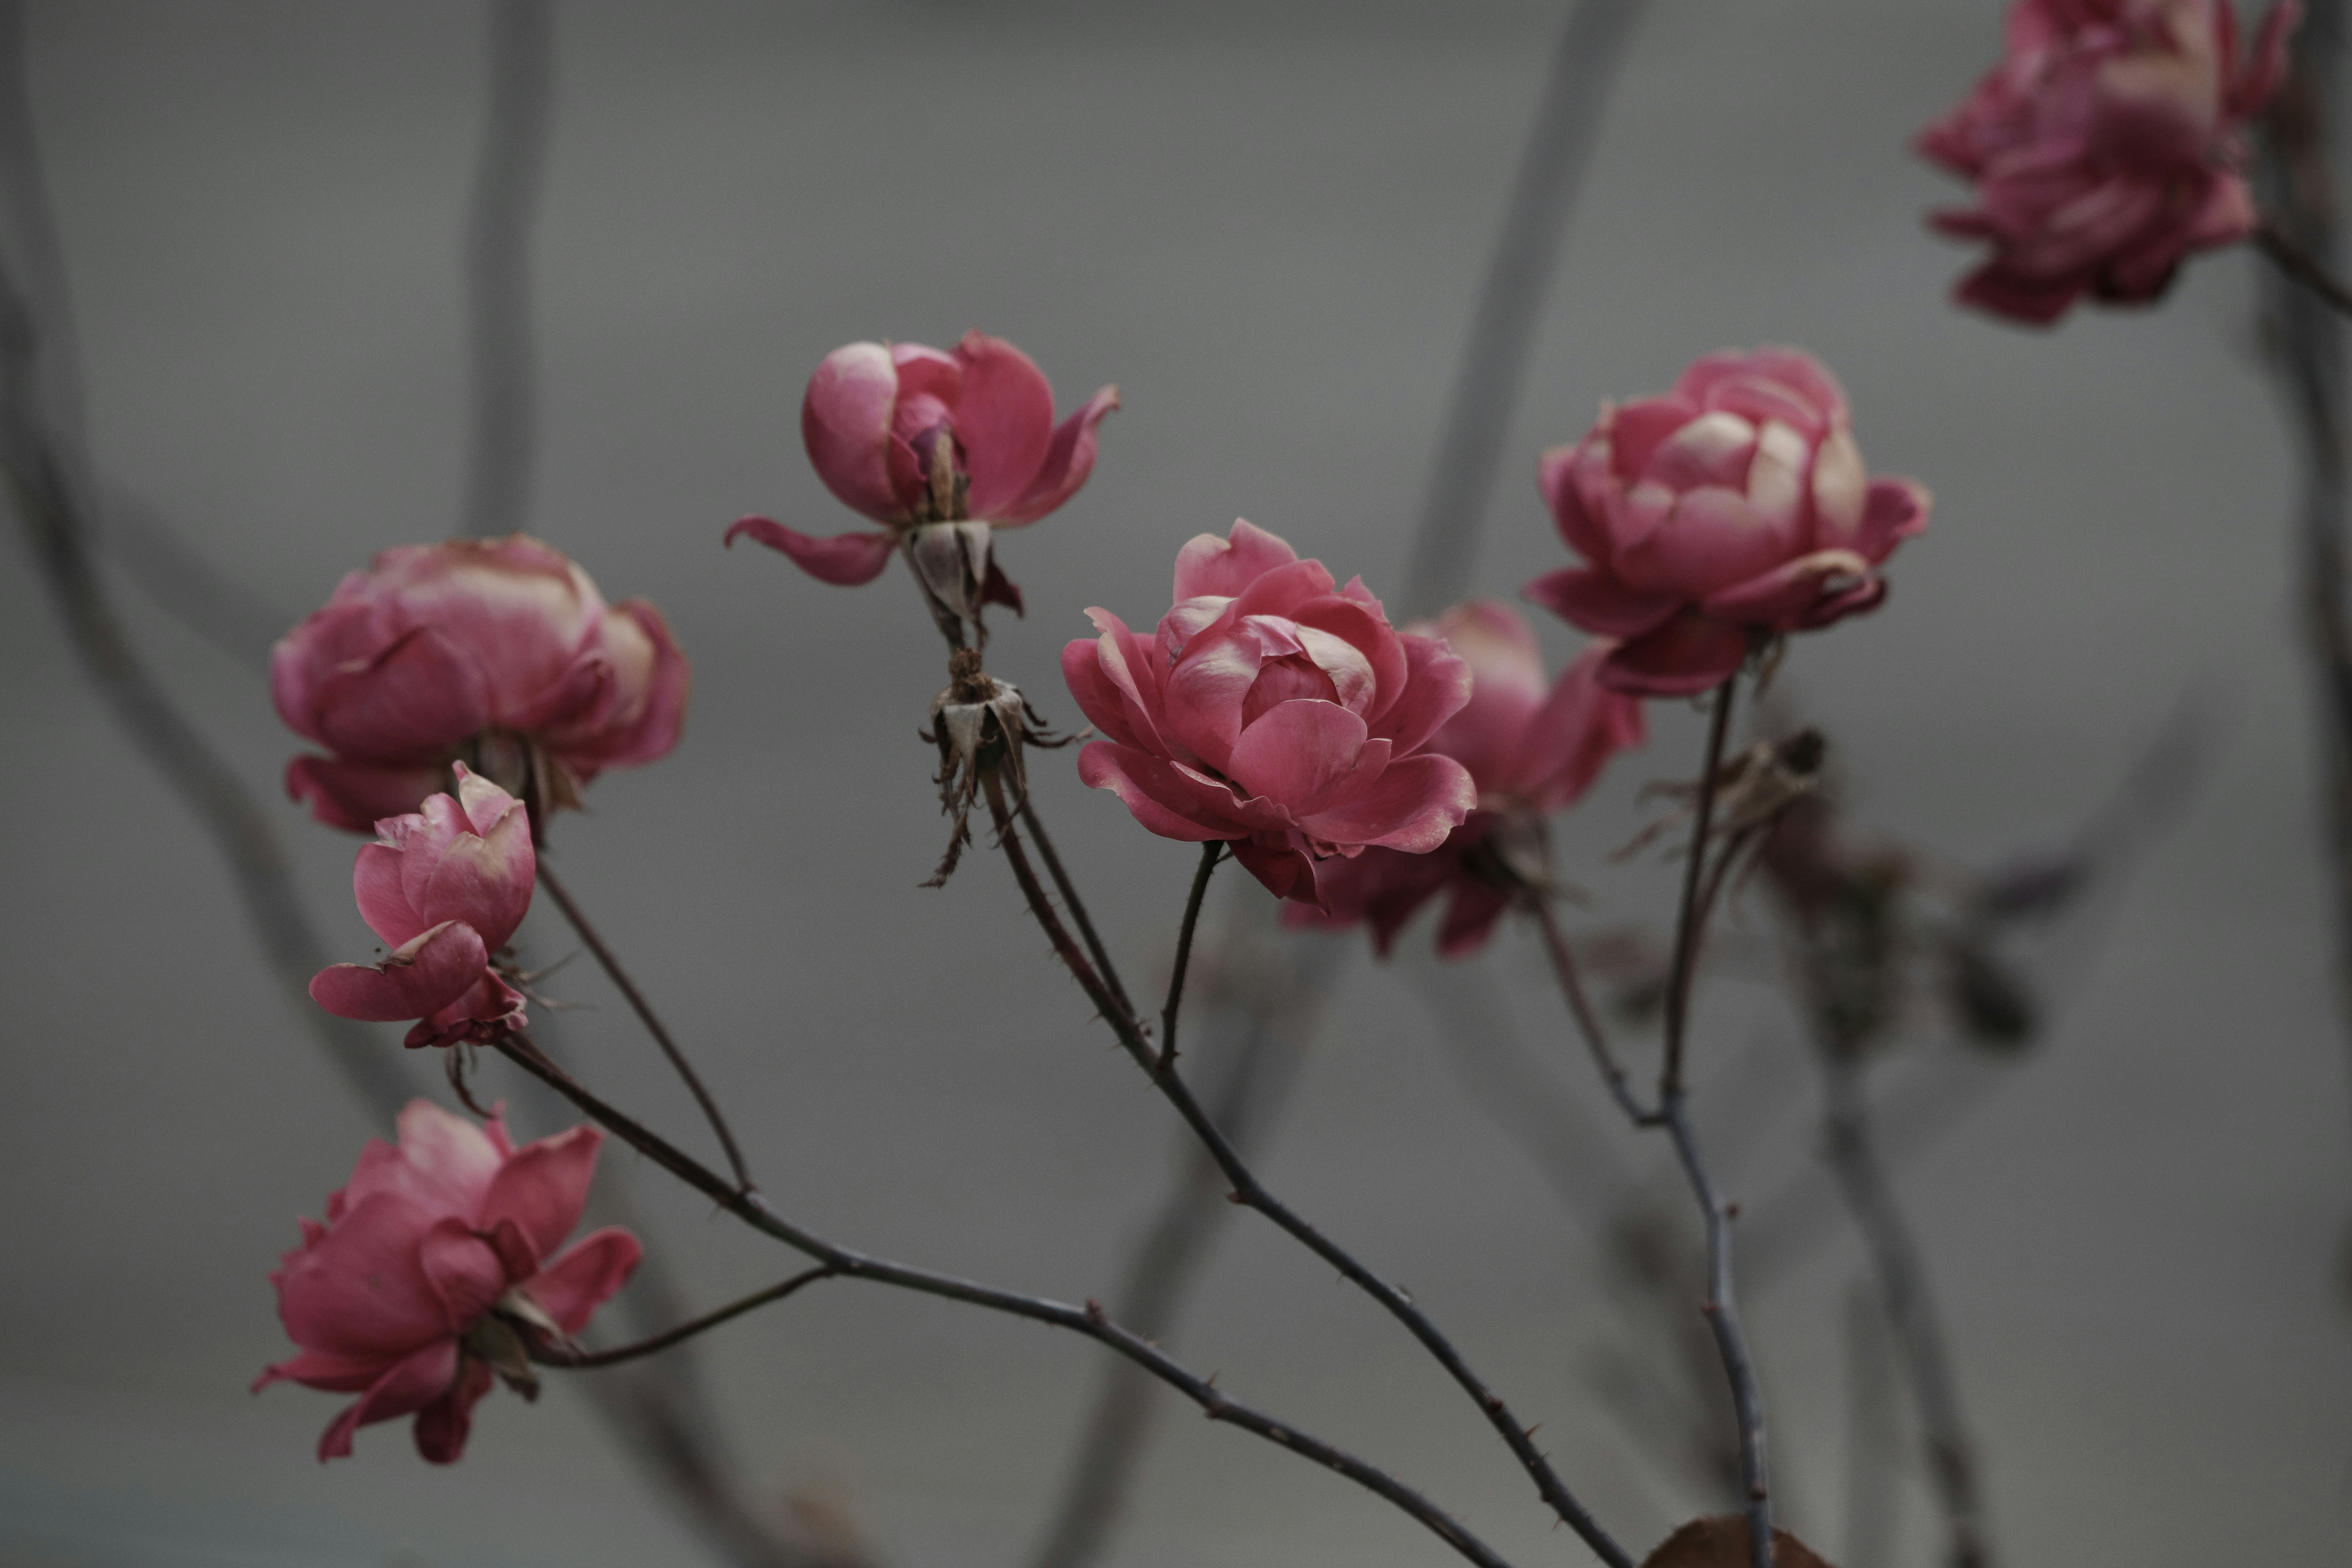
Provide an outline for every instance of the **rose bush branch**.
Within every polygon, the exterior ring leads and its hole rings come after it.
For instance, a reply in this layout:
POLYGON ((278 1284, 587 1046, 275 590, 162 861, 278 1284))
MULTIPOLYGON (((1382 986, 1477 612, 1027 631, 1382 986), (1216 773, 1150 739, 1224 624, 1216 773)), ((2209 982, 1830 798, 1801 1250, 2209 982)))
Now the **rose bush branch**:
POLYGON ((537 883, 547 889, 564 916, 625 999, 693 1096, 719 1142, 739 1185, 748 1191, 755 1186, 731 1129, 717 1103, 675 1039, 567 889, 542 859, 537 866, 537 883))
MULTIPOLYGON (((1105 1345, 1192 1399, 1209 1417, 1250 1431, 1358 1483, 1412 1516, 1465 1558, 1486 1568, 1508 1568, 1504 1559, 1444 1511, 1387 1473, 1297 1428, 1228 1398, 1143 1338, 1116 1324, 1094 1302, 1081 1308, 893 1262, 835 1245, 783 1219, 757 1192, 743 1192, 592 1091, 539 1051, 525 1030, 491 1040, 491 1047, 568 1100, 597 1124, 752 1228, 800 1252, 837 1277, 870 1281, 1010 1314, 1074 1331, 1105 1345)), ((1631 1564, 1622 1554, 1612 1562, 1631 1564)))
POLYGON ((992 773, 985 784, 1001 847, 1031 909, 1057 953, 1126 1048, 1207 1150, 1232 1187, 1232 1201, 1257 1211, 1328 1263, 1403 1324, 1472 1398, 1530 1476, 1547 1504, 1612 1568, 1630 1568, 1633 1561, 1571 1493, 1505 1402, 1475 1373, 1455 1348, 1403 1291, 1381 1279, 1278 1200, 1258 1179, 1194 1099, 1172 1060, 1155 1051, 1140 1021, 1122 1006, 1067 932, 1028 861, 1000 784, 992 773))
POLYGON ((593 1369, 617 1364, 659 1352, 764 1306, 785 1300, 809 1285, 837 1277, 837 1271, 828 1265, 820 1265, 656 1335, 626 1344, 598 1351, 581 1350, 562 1344, 541 1342, 530 1345, 530 1357, 537 1363, 570 1369, 593 1369))

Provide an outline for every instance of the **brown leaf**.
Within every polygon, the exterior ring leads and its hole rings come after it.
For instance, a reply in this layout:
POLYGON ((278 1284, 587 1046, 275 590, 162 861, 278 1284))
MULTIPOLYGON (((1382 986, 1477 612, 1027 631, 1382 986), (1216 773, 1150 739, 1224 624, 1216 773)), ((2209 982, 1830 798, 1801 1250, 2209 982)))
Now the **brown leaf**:
MULTIPOLYGON (((1643 1561, 1641 1568, 1748 1568, 1751 1561, 1750 1540, 1747 1519, 1742 1515, 1725 1515, 1696 1519, 1678 1529, 1643 1561)), ((1827 1562, 1784 1530, 1773 1530, 1774 1568, 1831 1568, 1827 1562)))

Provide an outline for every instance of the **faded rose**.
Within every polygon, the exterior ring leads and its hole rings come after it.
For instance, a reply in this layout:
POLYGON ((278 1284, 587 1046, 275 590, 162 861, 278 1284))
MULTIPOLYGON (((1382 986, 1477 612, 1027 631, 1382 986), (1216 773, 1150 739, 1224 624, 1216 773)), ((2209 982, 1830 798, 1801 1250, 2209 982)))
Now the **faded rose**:
POLYGON ((1196 842, 1230 841, 1236 858, 1276 895, 1321 904, 1321 879, 1336 865, 1377 846, 1420 853, 1436 848, 1475 805, 1475 787, 1459 762, 1424 750, 1428 739, 1470 699, 1469 668, 1433 637, 1398 633, 1359 578, 1340 588, 1318 561, 1300 561, 1284 541, 1239 521, 1224 540, 1201 534, 1178 554, 1173 605, 1148 641, 1105 609, 1088 609, 1100 635, 1066 645, 1062 668, 1075 700, 1105 739, 1087 745, 1079 762, 1084 783, 1114 791, 1143 826, 1160 837, 1196 842))
POLYGON ((1629 693, 1667 697, 1707 690, 1737 671, 1755 636, 1816 628, 1878 605, 1886 591, 1878 569, 1900 541, 1924 529, 1930 498, 1909 479, 1868 477, 1852 434, 1843 390, 1816 360, 1792 348, 1712 353, 1692 363, 1667 395, 1605 407, 1584 439, 1544 453, 1538 480, 1563 541, 1587 562, 1528 584, 1525 595, 1589 632, 1622 640, 1598 671, 1602 685, 1629 693))

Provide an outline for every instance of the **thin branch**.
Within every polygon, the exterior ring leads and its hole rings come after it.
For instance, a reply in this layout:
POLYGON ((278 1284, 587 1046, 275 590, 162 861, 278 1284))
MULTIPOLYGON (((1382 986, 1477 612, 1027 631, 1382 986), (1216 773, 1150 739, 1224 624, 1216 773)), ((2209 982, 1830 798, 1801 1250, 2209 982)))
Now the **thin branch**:
POLYGON ((1842 1568, 1887 1568, 1894 1559, 1893 1542, 1898 1521, 1900 1474, 1895 1463, 1901 1438, 1895 1408, 1896 1377, 1891 1367, 1883 1310, 1874 1292, 1858 1281, 1848 1288, 1844 1304, 1847 1390, 1846 1468, 1842 1568))
POLYGON ((1626 1072, 1620 1064, 1585 991, 1571 950, 1547 900, 1539 889, 1530 889, 1522 903, 1536 921, 1569 1010, 1610 1092, 1622 1111, 1637 1126, 1654 1126, 1660 1119, 1660 1111, 1643 1107, 1632 1090, 1626 1072))
POLYGON ((1537 1485, 1539 1495, 1612 1568, 1632 1568, 1633 1561, 1572 1495, 1503 1399, 1478 1377, 1454 1346, 1402 1290, 1381 1279, 1278 1200, 1258 1179, 1195 1100, 1172 1061, 1163 1063, 1132 1014, 1117 1005, 1105 982, 1068 934, 1029 864, 1000 783, 992 771, 984 783, 999 840, 1025 899, 1054 947, 1127 1049, 1199 1139, 1233 1187, 1232 1200, 1259 1212, 1320 1258, 1400 1321, 1472 1398, 1537 1485))
MULTIPOLYGON (((1182 917, 1170 983, 1162 1013, 1162 1037, 1158 1065, 1164 1070, 1172 1068, 1177 1057, 1177 1023, 1198 920, 1211 877, 1226 846, 1221 841, 1204 843, 1182 917)), ((1073 903, 1074 915, 1080 907, 1073 903)))
POLYGON ((1737 670, 1717 689, 1697 795, 1676 931, 1674 958, 1664 1001, 1664 1059, 1661 1085, 1661 1100, 1681 1095, 1689 997, 1703 921, 1699 897, 1717 784, 1738 676, 1737 670))
POLYGON ((1421 510, 1402 605, 1410 615, 1432 615, 1460 595, 1465 584, 1537 332, 1544 300, 1585 170, 1590 163, 1611 88, 1641 9, 1640 0, 1578 0, 1563 26, 1512 187, 1507 212, 1482 283, 1421 510))
POLYGON ((837 1270, 822 1264, 664 1332, 632 1343, 600 1351, 585 1351, 555 1344, 540 1343, 530 1346, 531 1359, 539 1363, 570 1369, 603 1368, 655 1354, 763 1306, 784 1300, 808 1285, 837 1276, 837 1270))
POLYGON ((537 878, 625 999, 694 1097, 720 1143, 738 1184, 748 1191, 755 1187, 734 1135, 716 1102, 660 1019, 542 856, 538 863, 537 878))
POLYGON ((2306 288, 2338 315, 2352 315, 2352 296, 2318 261, 2281 228, 2264 221, 2252 235, 2257 248, 2288 278, 2306 288))
POLYGON ((1095 1302, 1081 1308, 898 1263, 836 1245, 782 1218, 758 1192, 740 1190, 626 1114, 601 1100, 537 1049, 525 1031, 518 1031, 493 1043, 495 1049, 567 1099, 606 1130, 745 1224, 800 1252, 840 1277, 878 1283, 1028 1319, 1085 1335, 1138 1364, 1193 1400, 1210 1418, 1245 1429, 1340 1474, 1394 1504, 1481 1568, 1508 1568, 1504 1559, 1445 1512, 1387 1473, 1293 1426, 1231 1400, 1140 1336, 1113 1322, 1095 1302))
POLYGON ((1122 1007, 1133 1012, 1133 1006, 1089 916, 1033 806, 1028 791, 1024 790, 1018 806, 1020 817, 1028 827, 1050 877, 1069 910, 1091 958, 1122 1007))
POLYGON ((1702 1309, 1715 1339, 1730 1386, 1739 1434, 1740 1469, 1750 1536, 1753 1568, 1772 1568, 1772 1526, 1762 1399, 1746 1348, 1734 1293, 1730 1213, 1714 1191, 1690 1124, 1684 1093, 1677 1088, 1662 1096, 1661 1113, 1693 1194, 1702 1210, 1706 1227, 1708 1297, 1702 1309))
POLYGON ((526 520, 538 441, 530 278, 530 239, 539 204, 552 110, 553 6, 551 0, 488 0, 485 109, 464 248, 470 375, 468 447, 460 532, 488 537, 519 531, 526 520))
POLYGON ((1987 1534, 1979 1472, 1946 1346, 1920 1258, 1874 1145, 1859 1065, 1849 1052, 1823 1051, 1825 1079, 1824 1151, 1869 1256, 1881 1302, 1893 1332, 1921 1426, 1929 1468, 1945 1516, 1951 1568, 1990 1568, 1994 1558, 1987 1534))

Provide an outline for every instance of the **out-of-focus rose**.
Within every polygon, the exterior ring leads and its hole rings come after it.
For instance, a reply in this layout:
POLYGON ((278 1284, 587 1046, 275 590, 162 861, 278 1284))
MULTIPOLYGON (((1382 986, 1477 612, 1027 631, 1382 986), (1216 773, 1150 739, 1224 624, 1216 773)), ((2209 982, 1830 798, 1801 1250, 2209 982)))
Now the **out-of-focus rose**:
POLYGON ((1119 404, 1116 386, 1103 386, 1080 410, 1055 425, 1051 385, 1033 361, 1009 342, 972 331, 950 353, 914 343, 854 342, 829 353, 809 383, 801 417, 804 444, 820 478, 842 502, 886 527, 881 531, 814 538, 765 518, 745 518, 728 530, 727 542, 743 533, 786 554, 809 574, 827 583, 857 586, 880 574, 894 549, 904 545, 925 584, 951 613, 969 617, 985 602, 1021 607, 1019 594, 992 562, 988 530, 1024 525, 1060 507, 1085 483, 1096 461, 1097 424, 1119 404))
POLYGON ((1369 923, 1378 951, 1386 957, 1396 933, 1425 901, 1444 892, 1449 900, 1436 937, 1440 953, 1456 958, 1477 949, 1541 865, 1517 865, 1513 853, 1526 839, 1539 845, 1543 816, 1571 805, 1589 789, 1612 754, 1643 744, 1647 735, 1640 700, 1601 686, 1597 672, 1615 645, 1604 639, 1587 647, 1547 689, 1539 649, 1525 621, 1506 605, 1482 599, 1450 609, 1431 625, 1405 628, 1435 635, 1469 665, 1475 678, 1469 702, 1434 734, 1428 747, 1462 762, 1477 785, 1479 806, 1436 852, 1419 856, 1376 848, 1329 870, 1323 879, 1328 913, 1294 905, 1286 914, 1291 923, 1328 928, 1369 923))
POLYGON ((2281 79, 2287 36, 2300 14, 2293 0, 2273 6, 2249 59, 2239 62, 2234 13, 2228 0, 2019 0, 2008 16, 2003 59, 1957 108, 1922 132, 1915 144, 1925 156, 1977 185, 1977 207, 1935 214, 1932 226, 1949 236, 1989 241, 1992 254, 1957 286, 1957 298, 1993 313, 2036 324, 2053 322, 2084 293, 2105 302, 2144 302, 2160 296, 2189 253, 2244 239, 2259 221, 2242 173, 2247 151, 2240 132, 2281 79))
POLYGON ((658 610, 642 599, 607 607, 587 574, 552 547, 520 534, 388 550, 342 581, 329 602, 278 643, 272 659, 272 698, 284 722, 333 754, 294 758, 287 769, 286 788, 323 823, 360 832, 449 786, 451 763, 462 760, 530 802, 541 830, 550 809, 577 804, 577 790, 604 768, 651 763, 676 744, 687 707, 690 669, 658 610))
POLYGON ((529 1395, 536 1391, 528 1352, 532 1336, 574 1336, 637 1266, 642 1248, 628 1231, 608 1226, 562 1248, 580 1218, 603 1135, 585 1126, 515 1149, 496 1115, 481 1128, 419 1099, 401 1112, 396 1146, 371 1140, 347 1185, 328 1199, 326 1224, 302 1219, 303 1240, 269 1277, 278 1294, 280 1318, 300 1353, 265 1371, 254 1390, 281 1380, 360 1397, 328 1426, 318 1448, 321 1461, 350 1455, 357 1427, 413 1414, 415 1446, 427 1460, 449 1464, 462 1456, 474 1405, 489 1390, 494 1373, 529 1395))
POLYGON ((1621 641, 1601 664, 1600 682, 1615 690, 1657 697, 1703 692, 1738 670, 1752 636, 1815 628, 1878 605, 1886 591, 1878 569, 1898 542, 1925 528, 1928 493, 1909 479, 1868 477, 1852 434, 1843 391, 1811 356, 1789 348, 1712 353, 1692 363, 1667 395, 1605 407, 1584 439, 1544 453, 1538 480, 1563 541, 1587 562, 1528 584, 1525 595, 1587 631, 1621 641))
POLYGON ((393 952, 380 965, 335 964, 319 973, 309 986, 313 999, 332 1014, 366 1022, 419 1020, 404 1041, 411 1047, 490 1040, 521 1025, 526 999, 492 969, 490 957, 509 941, 528 909, 535 883, 536 861, 526 808, 506 792, 457 763, 457 795, 432 795, 421 812, 378 821, 379 840, 361 847, 354 866, 353 889, 362 918, 393 952))
POLYGON ((1086 784, 1113 790, 1145 828, 1166 838, 1231 842, 1235 858, 1276 895, 1319 905, 1327 870, 1374 846, 1422 853, 1436 848, 1475 805, 1475 787, 1461 763, 1424 749, 1431 736, 1470 700, 1469 668, 1433 637, 1396 632, 1360 578, 1340 588, 1318 561, 1300 561, 1284 541, 1239 521, 1224 540, 1203 533, 1179 552, 1172 606, 1148 641, 1102 608, 1087 610, 1101 635, 1066 646, 1062 668, 1075 700, 1105 738, 1086 747, 1078 769, 1086 784))

